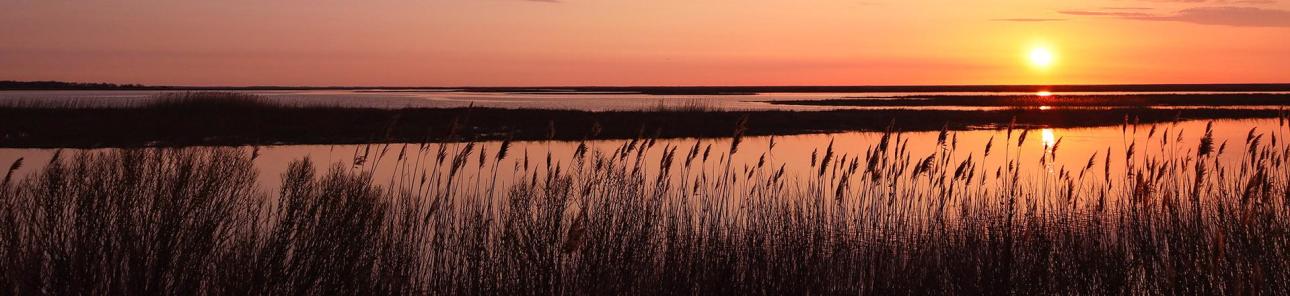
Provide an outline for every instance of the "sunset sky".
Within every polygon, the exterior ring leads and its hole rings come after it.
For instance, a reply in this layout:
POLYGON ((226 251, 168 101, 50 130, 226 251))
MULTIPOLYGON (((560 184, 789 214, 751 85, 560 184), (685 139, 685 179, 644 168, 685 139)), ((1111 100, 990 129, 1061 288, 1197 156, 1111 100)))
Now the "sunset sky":
POLYGON ((178 85, 530 86, 535 85, 876 85, 1290 82, 1290 0, 1121 0, 1069 1, 1045 0, 934 1, 776 0, 626 0, 237 1, 120 1, 0 0, 0 80, 51 80, 178 85), (1037 52, 1051 57, 1051 65, 1042 68, 1033 59, 1037 52))

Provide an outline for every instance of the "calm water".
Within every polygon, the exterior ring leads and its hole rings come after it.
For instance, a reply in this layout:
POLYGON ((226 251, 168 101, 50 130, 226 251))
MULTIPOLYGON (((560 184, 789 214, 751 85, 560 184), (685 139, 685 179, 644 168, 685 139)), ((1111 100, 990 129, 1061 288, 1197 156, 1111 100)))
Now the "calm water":
MULTIPOLYGON (((961 95, 1031 95, 1035 93, 987 93, 965 92, 917 93, 765 93, 746 95, 664 95, 585 93, 497 93, 442 91, 365 91, 343 90, 309 90, 305 91, 238 91, 261 95, 290 105, 392 108, 419 107, 434 108, 471 106, 509 108, 564 109, 595 111, 618 110, 647 110, 662 107, 682 108, 689 106, 701 106, 709 109, 732 110, 819 110, 842 109, 890 109, 893 107, 859 107, 774 105, 766 102, 789 100, 822 100, 852 98, 869 98, 877 100, 908 96, 961 95)), ((0 91, 0 102, 11 103, 35 102, 89 106, 114 106, 139 104, 148 101, 152 96, 168 91, 0 91)), ((1139 92, 1102 92, 1098 93, 1058 92, 1054 96, 1096 94, 1116 95, 1127 94, 1144 94, 1139 92)), ((991 109, 978 107, 916 107, 920 109, 991 109)), ((1179 92, 1179 94, 1206 94, 1211 92, 1179 92)), ((1262 93, 1286 93, 1282 92, 1257 92, 1262 93)))
MULTIPOLYGON (((1028 132, 1025 142, 1017 146, 1021 130, 1013 131, 1012 141, 1005 143, 1007 132, 1003 130, 981 130, 950 132, 945 147, 937 145, 939 132, 916 132, 900 134, 901 141, 906 141, 911 161, 916 161, 934 153, 952 149, 952 165, 972 156, 989 173, 1011 161, 1019 163, 1023 180, 1038 181, 1058 173, 1064 168, 1077 174, 1095 152, 1097 156, 1095 169, 1088 171, 1088 179, 1103 180, 1102 163, 1109 147, 1114 175, 1121 172, 1125 163, 1125 147, 1136 142, 1135 164, 1143 162, 1145 157, 1178 158, 1193 156, 1205 129, 1206 121, 1155 124, 1156 133, 1149 138, 1152 125, 1121 127, 1035 129, 1028 132), (1040 156, 1060 141, 1055 158, 1041 163, 1040 156), (993 147, 990 156, 984 156, 984 147, 993 137, 993 147), (1170 142, 1161 143, 1166 133, 1170 142)), ((338 163, 343 166, 374 170, 378 183, 385 182, 402 170, 406 176, 409 171, 431 170, 437 147, 432 144, 419 154, 420 144, 375 144, 371 145, 298 145, 261 147, 255 164, 261 172, 260 181, 266 189, 274 190, 291 160, 308 157, 321 166, 338 163), (356 155, 369 155, 370 161, 356 167, 353 163, 356 155), (420 162, 420 170, 413 168, 420 162)), ((766 158, 765 167, 772 170, 783 166, 790 177, 804 178, 815 172, 810 164, 813 152, 822 155, 832 141, 836 159, 863 157, 867 149, 879 142, 883 134, 870 132, 779 136, 773 137, 776 144, 771 150, 771 137, 746 137, 734 157, 732 168, 740 172, 746 167, 755 167, 762 157, 766 158)), ((496 165, 497 183, 491 186, 504 187, 525 170, 544 171, 548 152, 554 164, 567 168, 579 142, 555 141, 512 142, 508 157, 496 165)), ((1214 122, 1215 149, 1226 140, 1229 147, 1219 158, 1219 162, 1233 166, 1245 158, 1244 141, 1251 129, 1266 135, 1265 144, 1272 138, 1283 139, 1290 129, 1272 120, 1222 120, 1214 122)), ((731 139, 667 139, 658 141, 641 156, 648 175, 656 172, 665 147, 678 146, 678 157, 682 157, 698 142, 701 148, 712 146, 712 158, 702 167, 712 173, 726 168, 716 161, 729 150, 731 139)), ((492 160, 501 142, 480 142, 466 167, 466 183, 485 188, 490 186, 494 168, 492 160), (484 166, 477 166, 478 151, 483 147, 491 160, 484 166)), ((17 173, 24 176, 48 161, 55 149, 0 149, 0 165, 7 165, 22 156, 27 164, 17 173)), ((627 140, 587 141, 592 152, 610 153, 625 144, 627 140)), ((449 151, 461 148, 464 144, 448 144, 449 151)))

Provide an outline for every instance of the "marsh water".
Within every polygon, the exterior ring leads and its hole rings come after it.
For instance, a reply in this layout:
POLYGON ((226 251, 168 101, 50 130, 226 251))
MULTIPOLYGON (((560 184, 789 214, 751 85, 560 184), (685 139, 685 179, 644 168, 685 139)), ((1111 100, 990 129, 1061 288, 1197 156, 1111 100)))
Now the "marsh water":
MULTIPOLYGON (((1134 147, 1133 164, 1144 165, 1151 159, 1193 159, 1209 121, 1180 121, 1180 122, 1087 128, 1054 128, 947 131, 943 141, 939 131, 889 134, 891 152, 903 146, 907 158, 893 161, 915 162, 930 155, 945 153, 953 166, 971 157, 983 174, 993 173, 1011 163, 1017 164, 1022 180, 1033 183, 1055 178, 1064 171, 1092 182, 1120 182, 1104 175, 1107 168, 1112 176, 1121 176, 1126 165, 1126 149, 1134 147), (1084 170, 1091 160, 1095 164, 1093 169, 1084 170), (1111 165, 1104 168, 1109 153, 1111 165), (985 151, 987 144, 992 146, 988 156, 985 151)), ((835 162, 864 157, 883 139, 884 134, 875 132, 849 132, 845 133, 744 137, 728 165, 724 160, 731 149, 731 139, 659 139, 650 144, 648 140, 548 141, 520 141, 509 143, 507 154, 501 162, 494 161, 502 142, 496 141, 476 143, 461 175, 465 183, 476 188, 504 188, 516 182, 517 176, 540 174, 548 169, 547 163, 567 169, 573 166, 576 149, 586 143, 590 155, 618 155, 628 145, 638 148, 624 157, 629 163, 637 163, 648 176, 657 174, 664 152, 676 146, 678 158, 684 158, 692 148, 700 152, 692 168, 681 174, 675 167, 670 175, 695 175, 702 170, 714 175, 728 169, 741 174, 748 172, 773 172, 782 167, 789 178, 808 179, 819 173, 817 158, 824 158, 831 144, 835 162), (481 166, 477 160, 481 151, 487 157, 481 166), (703 162, 703 152, 711 149, 707 160, 703 162)), ((276 189, 290 162, 307 157, 320 166, 334 165, 352 169, 373 171, 377 184, 399 181, 412 183, 421 173, 434 171, 439 145, 445 145, 449 160, 436 167, 446 171, 452 152, 463 150, 467 143, 393 143, 357 145, 299 145, 242 147, 244 153, 255 154, 260 183, 269 193, 276 189)), ((1277 119, 1211 121, 1215 150, 1223 150, 1216 159, 1219 164, 1235 167, 1248 157, 1244 144, 1250 135, 1264 135, 1264 144, 1280 141, 1290 129, 1277 119)), ((0 149, 0 164, 7 165, 22 157, 26 164, 16 174, 26 175, 48 162, 58 149, 0 149)), ((83 150, 63 150, 64 156, 83 150)))
MULTIPOLYGON (((892 147, 904 148, 895 161, 912 162, 943 152, 955 164, 971 158, 984 173, 1015 164, 1023 179, 1037 181, 1064 173, 1078 174, 1089 180, 1106 180, 1106 169, 1085 170, 1092 156, 1100 169, 1110 156, 1109 172, 1114 176, 1129 162, 1141 164, 1152 158, 1178 159, 1193 156, 1210 121, 1184 120, 1179 122, 1082 128, 1057 128, 1003 129, 1003 123, 990 129, 951 131, 944 135, 936 131, 891 134, 892 147), (1130 146, 1137 155, 1131 160, 1125 160, 1130 146), (986 156, 986 145, 992 146, 992 151, 986 156)), ((497 141, 474 143, 475 152, 462 175, 479 188, 504 188, 528 171, 539 174, 547 169, 548 157, 552 166, 570 167, 579 146, 585 144, 592 155, 620 154, 627 146, 642 147, 623 159, 639 166, 647 174, 656 174, 665 151, 675 148, 683 158, 690 150, 711 151, 707 161, 697 160, 692 170, 678 176, 703 171, 714 174, 726 169, 740 173, 784 169, 791 178, 807 178, 818 173, 816 158, 823 158, 831 146, 835 161, 866 157, 885 135, 879 131, 745 137, 728 164, 725 159, 731 150, 731 138, 661 139, 654 141, 615 140, 573 141, 520 141, 509 143, 508 155, 500 163, 490 160, 481 166, 475 158, 482 152, 493 159, 503 142, 497 141)), ((823 110, 849 107, 776 105, 768 103, 779 100, 882 99, 909 96, 955 95, 1034 95, 1025 93, 772 93, 729 95, 659 95, 624 93, 516 93, 455 91, 308 90, 304 91, 246 91, 286 105, 379 108, 437 108, 465 106, 599 111, 612 110, 653 110, 661 108, 701 108, 705 110, 823 110)), ((423 172, 447 167, 436 160, 441 145, 449 153, 463 149, 466 143, 396 143, 355 145, 294 145, 242 147, 247 154, 255 154, 261 185, 272 191, 290 162, 307 157, 319 164, 373 171, 376 180, 397 181, 395 177, 414 178, 423 172)), ((163 91, 0 91, 0 102, 11 104, 27 103, 80 106, 126 106, 144 104, 163 91)), ((1245 158, 1244 142, 1253 134, 1265 134, 1271 142, 1283 139, 1288 127, 1278 119, 1213 120, 1214 145, 1232 146, 1217 158, 1220 163, 1237 164, 1245 158)), ((15 173, 25 176, 48 162, 58 149, 22 149, 0 148, 0 164, 7 165, 22 157, 25 164, 15 173)), ((925 110, 959 107, 900 107, 925 110)), ((1053 96, 1091 94, 1087 93, 1052 93, 1053 96)), ((1097 94, 1143 94, 1130 91, 1097 94)), ((67 149, 64 153, 84 150, 67 149)))

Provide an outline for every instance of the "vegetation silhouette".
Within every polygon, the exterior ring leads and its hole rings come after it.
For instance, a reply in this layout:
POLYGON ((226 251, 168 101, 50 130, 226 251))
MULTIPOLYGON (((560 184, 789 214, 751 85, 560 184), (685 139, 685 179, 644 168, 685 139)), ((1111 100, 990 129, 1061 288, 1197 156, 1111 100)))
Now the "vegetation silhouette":
POLYGON ((698 100, 687 101, 678 106, 662 105, 651 110, 592 112, 588 111, 481 108, 450 108, 390 109, 285 105, 254 95, 229 92, 177 92, 161 94, 149 102, 138 105, 113 107, 29 102, 10 102, 0 106, 0 147, 45 147, 58 148, 286 144, 337 144, 438 141, 448 139, 580 140, 586 137, 585 128, 595 125, 602 127, 598 137, 608 139, 625 139, 654 134, 664 138, 691 137, 708 138, 729 136, 735 122, 748 117, 747 135, 797 134, 850 131, 882 131, 895 119, 905 131, 936 131, 949 122, 948 128, 956 130, 996 126, 1015 118, 1018 124, 1027 127, 1081 127, 1117 125, 1126 115, 1138 118, 1144 123, 1165 122, 1180 119, 1208 119, 1275 118, 1285 113, 1278 109, 1182 109, 1128 108, 1111 110, 1086 108, 1044 110, 1024 107, 978 110, 938 110, 899 109, 815 111, 718 111, 698 100), (551 126, 561 127, 552 135, 551 126))
MULTIPOLYGON (((290 164, 276 193, 263 192, 254 184, 256 148, 156 148, 58 154, 30 176, 12 176, 22 161, 14 162, 0 187, 0 294, 149 294, 893 294, 1273 294, 1290 289, 1290 216, 1290 144, 1285 143, 1286 117, 1275 127, 1252 128, 1244 143, 1214 143, 1209 127, 1196 145, 1151 130, 1146 140, 1090 156, 1087 166, 1048 167, 1060 144, 1045 147, 1043 155, 1021 155, 1024 145, 1049 145, 1027 140, 1030 130, 1009 123, 1006 137, 977 148, 959 147, 955 133, 942 128, 935 152, 912 156, 904 136, 893 124, 875 145, 864 147, 822 147, 807 171, 787 172, 774 159, 774 143, 757 163, 732 163, 751 116, 735 122, 729 147, 658 145, 657 138, 639 137, 606 151, 579 146, 568 163, 536 160, 508 151, 509 141, 490 151, 482 143, 451 141, 368 145, 349 162, 320 171, 307 157, 290 164), (375 181, 372 174, 385 158, 394 158, 396 175, 387 181, 375 181), (493 182, 502 171, 522 181, 500 189, 493 182), (1224 154, 1241 154, 1234 168, 1217 160, 1224 154), (496 168, 507 157, 524 157, 514 168, 496 168), (1053 173, 1022 178, 1021 170, 1049 170, 1053 173), (656 165, 644 163, 643 154, 663 154, 656 165), (954 157, 959 149, 981 149, 965 159, 954 157), (1099 170, 1107 172, 1101 179, 1085 173, 1099 170), (1001 158, 996 168, 986 164, 988 158, 1001 158)), ((1127 139, 1137 139, 1140 121, 1124 119, 1122 129, 1127 139)))

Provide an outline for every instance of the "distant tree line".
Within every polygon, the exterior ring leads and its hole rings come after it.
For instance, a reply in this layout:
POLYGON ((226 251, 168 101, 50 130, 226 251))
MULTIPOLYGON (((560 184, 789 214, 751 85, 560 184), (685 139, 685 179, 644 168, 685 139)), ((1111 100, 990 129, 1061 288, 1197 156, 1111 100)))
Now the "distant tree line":
POLYGON ((88 83, 53 81, 6 81, 0 81, 0 90, 135 90, 158 89, 166 89, 170 87, 147 86, 139 84, 124 84, 102 83, 88 83))
POLYGON ((560 86, 538 87, 472 87, 468 86, 454 87, 364 86, 153 86, 137 84, 90 83, 54 81, 22 81, 0 80, 0 90, 218 90, 227 91, 250 90, 316 90, 321 89, 344 90, 376 90, 389 91, 394 90, 429 91, 458 90, 478 92, 533 93, 582 93, 676 95, 742 95, 762 93, 820 93, 923 92, 1034 92, 1039 91, 1062 92, 1221 92, 1290 91, 1290 83, 1216 84, 1122 84, 1100 85, 899 85, 841 86, 560 86))

